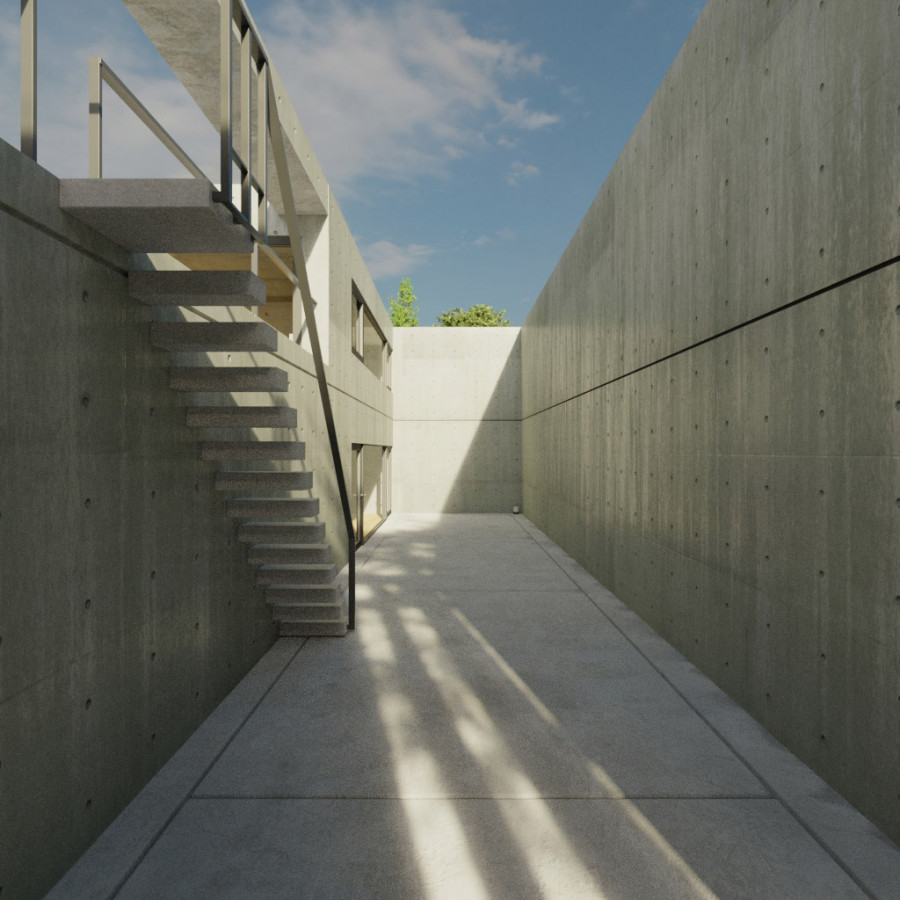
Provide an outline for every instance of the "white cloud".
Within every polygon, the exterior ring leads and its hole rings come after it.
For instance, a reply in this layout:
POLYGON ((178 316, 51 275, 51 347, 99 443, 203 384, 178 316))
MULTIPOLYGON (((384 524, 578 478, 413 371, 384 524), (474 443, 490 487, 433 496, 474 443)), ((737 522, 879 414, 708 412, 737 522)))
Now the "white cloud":
POLYGON ((497 241, 506 242, 514 240, 516 236, 514 231, 508 227, 503 227, 496 232, 494 236, 483 234, 476 238, 473 243, 476 246, 483 246, 494 243, 497 241))
POLYGON ((559 121, 559 116, 539 111, 532 111, 527 108, 527 103, 524 99, 512 103, 501 102, 499 106, 503 112, 502 122, 525 130, 536 130, 546 127, 559 121))
POLYGON ((502 134, 497 140, 497 144, 500 146, 512 149, 518 146, 518 140, 509 138, 502 134))
POLYGON ((341 191, 366 175, 411 180, 422 175, 445 175, 449 161, 486 144, 485 133, 498 126, 529 131, 546 127, 559 120, 553 113, 531 109, 526 99, 510 100, 503 95, 508 81, 540 73, 544 60, 540 55, 527 53, 521 44, 479 38, 469 33, 458 15, 432 5, 396 0, 384 7, 349 8, 345 1, 302 3, 292 0, 278 5, 262 25, 269 48, 330 182, 341 191))
POLYGON ((434 252, 434 248, 426 245, 412 244, 402 247, 386 240, 382 240, 361 248, 361 252, 366 262, 370 273, 374 279, 392 276, 404 276, 419 266, 425 263, 434 252))
POLYGON ((513 162, 507 177, 507 183, 514 187, 522 178, 529 178, 537 176, 540 171, 536 165, 524 163, 520 161, 513 162))

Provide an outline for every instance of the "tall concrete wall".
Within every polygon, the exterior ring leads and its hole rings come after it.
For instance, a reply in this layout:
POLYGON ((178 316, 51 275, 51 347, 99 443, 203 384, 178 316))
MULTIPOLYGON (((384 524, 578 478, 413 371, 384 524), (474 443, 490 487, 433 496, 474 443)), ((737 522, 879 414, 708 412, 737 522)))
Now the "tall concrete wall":
POLYGON ((882 828, 900 841, 900 454, 900 97, 895 66, 900 53, 900 20, 896 4, 798 0, 745 3, 711 0, 522 327, 524 507, 526 514, 882 828))
POLYGON ((394 409, 393 510, 403 512, 507 512, 521 503, 521 364, 519 328, 416 328, 395 328, 393 367, 394 409))
MULTIPOLYGON (((41 897, 270 646, 277 632, 225 509, 226 497, 212 489, 215 464, 198 460, 197 441, 207 436, 184 425, 185 396, 168 388, 169 354, 149 347, 150 317, 198 319, 211 311, 150 311, 129 299, 127 269, 151 263, 132 257, 59 211, 57 179, 0 141, 0 365, 5 396, 0 406, 0 805, 0 887, 4 897, 41 897)), ((350 351, 351 279, 356 281, 388 334, 387 316, 336 205, 331 201, 328 221, 332 275, 329 285, 330 339, 329 378, 348 484, 352 442, 390 443, 391 394, 350 351)), ((346 560, 347 546, 311 357, 282 335, 275 356, 291 378, 288 394, 205 395, 204 402, 249 405, 292 405, 298 409, 299 428, 257 431, 259 438, 303 439, 327 531, 339 566, 346 560)), ((273 365, 271 354, 181 354, 178 362, 192 364, 273 365)), ((219 318, 250 319, 241 308, 219 318)))

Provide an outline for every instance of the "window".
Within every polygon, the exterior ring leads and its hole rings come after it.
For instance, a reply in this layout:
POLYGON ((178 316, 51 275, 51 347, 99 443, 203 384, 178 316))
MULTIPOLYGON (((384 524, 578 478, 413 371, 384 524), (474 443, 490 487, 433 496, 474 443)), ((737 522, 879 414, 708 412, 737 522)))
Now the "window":
POLYGON ((390 351, 385 338, 378 327, 357 287, 354 283, 352 289, 351 344, 353 352, 379 380, 384 381, 387 375, 390 351))
POLYGON ((352 450, 351 475, 352 479, 351 496, 351 507, 357 546, 365 542, 391 512, 391 473, 390 460, 391 448, 386 446, 354 444, 352 450))

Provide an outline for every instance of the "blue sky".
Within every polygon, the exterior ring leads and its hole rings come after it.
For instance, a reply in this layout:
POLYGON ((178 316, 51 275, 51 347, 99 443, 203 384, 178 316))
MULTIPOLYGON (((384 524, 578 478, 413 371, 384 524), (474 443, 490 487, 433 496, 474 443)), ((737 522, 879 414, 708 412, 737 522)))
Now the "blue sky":
MULTIPOLYGON (((247 0, 385 303, 405 274, 410 277, 420 302, 420 324, 432 324, 440 311, 479 302, 505 308, 514 325, 521 324, 700 13, 703 0, 565 0, 553 6, 544 0, 247 0)), ((118 0, 40 0, 39 161, 61 176, 86 175, 86 59, 101 54, 200 163, 215 168, 216 138, 118 0)), ((172 174, 170 161, 114 102, 105 115, 106 128, 117 137, 104 147, 107 175, 172 174)), ((18 3, 4 3, 0 16, 0 80, 18 88, 18 3)), ((18 145, 18 90, 0 96, 0 137, 18 145)))

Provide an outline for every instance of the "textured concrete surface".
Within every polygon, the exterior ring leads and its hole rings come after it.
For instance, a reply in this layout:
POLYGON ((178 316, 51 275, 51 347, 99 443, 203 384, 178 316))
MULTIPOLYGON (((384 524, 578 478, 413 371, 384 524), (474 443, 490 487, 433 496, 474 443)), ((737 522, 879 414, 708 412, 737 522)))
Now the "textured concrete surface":
POLYGON ((231 272, 171 270, 167 271, 138 271, 129 273, 129 285, 131 296, 149 305, 199 306, 208 305, 242 305, 257 306, 266 304, 266 283, 257 275, 252 272, 231 272))
POLYGON ((898 170, 900 123, 894 61, 900 51, 897 5, 786 0, 749 4, 710 1, 523 326, 523 503, 527 515, 842 793, 900 841, 900 556, 900 411, 900 352, 898 170))
MULTIPOLYGON (((220 121, 219 73, 219 24, 220 6, 217 0, 194 0, 190 3, 175 4, 168 0, 123 0, 124 4, 164 58, 218 133, 220 121)), ((292 188, 297 212, 312 216, 327 213, 330 201, 328 184, 274 66, 278 61, 269 60, 278 106, 278 114, 282 124, 292 188)), ((240 50, 236 35, 232 35, 233 84, 239 84, 240 50)), ((284 211, 274 174, 270 174, 270 202, 283 217, 284 211)), ((270 146, 267 163, 269 172, 274 173, 275 169, 270 146)), ((237 112, 239 88, 234 88, 234 107, 237 112)), ((264 44, 265 38, 254 26, 257 37, 264 44)), ((252 121, 251 125, 255 142, 256 122, 252 121)))
POLYGON ((195 441, 184 422, 183 398, 168 387, 168 355, 150 348, 146 307, 129 300, 125 252, 59 211, 56 180, 0 141, 0 380, 5 387, 0 412, 0 810, 0 887, 5 897, 39 897, 89 844, 271 645, 277 632, 254 588, 252 575, 224 511, 224 498, 212 489, 212 466, 199 460, 195 441))
POLYGON ((508 512, 521 501, 521 360, 518 328, 398 328, 394 332, 394 392, 393 509, 402 512, 508 512))
POLYGON ((526 519, 509 515, 393 515, 361 551, 359 628, 341 641, 282 639, 50 894, 51 898, 154 897, 479 898, 727 898, 894 897, 900 878, 900 851, 526 519), (479 549, 491 551, 473 576, 471 563, 479 549))
POLYGON ((142 252, 224 252, 247 253, 252 249, 252 239, 247 231, 234 223, 228 209, 212 201, 213 185, 198 178, 135 180, 127 179, 64 179, 60 186, 60 202, 63 209, 111 240, 131 250, 142 252))
MULTIPOLYGON (((59 181, 0 141, 0 360, 6 392, 0 423, 0 538, 7 549, 0 571, 0 868, 2 896, 34 898, 43 894, 159 768, 273 642, 276 631, 222 492, 215 490, 215 470, 315 471, 315 492, 321 503, 316 522, 293 533, 329 541, 336 566, 346 564, 347 544, 311 356, 286 337, 269 330, 264 345, 272 350, 169 353, 150 347, 150 320, 173 324, 215 321, 253 331, 265 328, 246 308, 148 308, 128 296, 128 272, 136 267, 179 267, 171 258, 134 256, 59 209, 59 181), (202 443, 222 438, 221 427, 187 427, 184 406, 188 403, 221 407, 289 405, 298 411, 297 427, 239 428, 232 435, 257 456, 287 447, 289 460, 230 459, 214 463, 200 459, 202 443), (205 383, 215 393, 190 397, 170 387, 169 370, 213 366, 257 368, 259 379, 242 376, 233 393, 217 378, 205 383), (305 463, 294 461, 305 444, 305 463), (274 364, 285 372, 272 379, 274 364)), ((327 370, 347 481, 352 442, 391 444, 391 392, 350 353, 351 282, 356 282, 387 335, 391 325, 335 201, 330 199, 329 225, 321 235, 330 248, 332 271, 319 301, 332 361, 327 370)))

